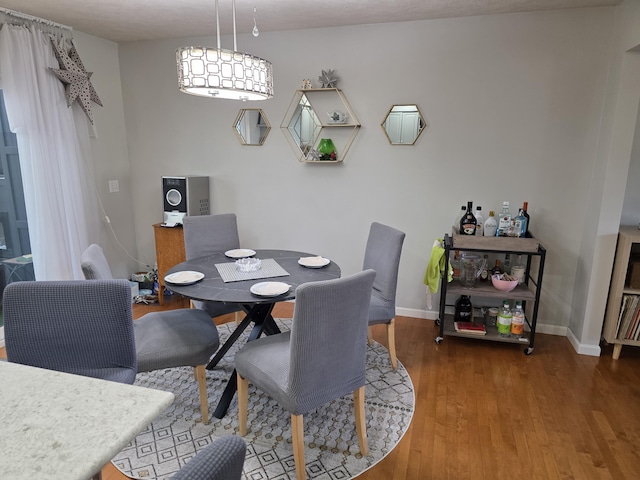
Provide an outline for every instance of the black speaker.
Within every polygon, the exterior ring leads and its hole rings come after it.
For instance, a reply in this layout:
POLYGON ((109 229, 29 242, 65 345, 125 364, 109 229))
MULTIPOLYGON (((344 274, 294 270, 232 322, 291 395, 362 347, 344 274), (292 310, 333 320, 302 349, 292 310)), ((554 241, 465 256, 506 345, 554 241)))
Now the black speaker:
POLYGON ((203 176, 162 176, 163 201, 164 223, 181 223, 184 216, 208 215, 210 213, 209 200, 209 177, 203 176))

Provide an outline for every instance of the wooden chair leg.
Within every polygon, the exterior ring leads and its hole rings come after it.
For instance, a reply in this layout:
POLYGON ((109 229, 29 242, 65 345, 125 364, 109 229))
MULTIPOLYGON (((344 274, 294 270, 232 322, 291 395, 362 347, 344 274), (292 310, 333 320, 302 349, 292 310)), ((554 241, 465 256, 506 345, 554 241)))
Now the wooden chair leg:
POLYGON ((393 369, 397 371, 397 361, 395 343, 395 317, 390 322, 387 327, 388 343, 388 347, 391 364, 393 369))
POLYGON ((248 403, 248 380, 240 376, 240 374, 237 374, 237 384, 238 406, 239 432, 241 436, 245 436, 247 432, 248 403))
POLYGON ((372 328, 373 327, 369 326, 367 332, 367 337, 368 345, 371 346, 373 345, 373 341, 372 328))
POLYGON ((365 456, 368 455, 368 444, 366 428, 366 415, 364 399, 365 397, 365 387, 363 386, 354 391, 354 402, 356 426, 361 455, 365 456))
POLYGON ((304 423, 303 419, 303 415, 296 415, 292 414, 291 417, 292 435, 292 439, 294 455, 294 459, 296 470, 297 480, 306 480, 306 472, 304 456, 304 432, 303 427, 304 423))
POLYGON ((234 313, 234 318, 236 325, 239 325, 241 323, 242 319, 240 317, 240 311, 239 313, 238 311, 234 313))
POLYGON ((205 365, 200 365, 194 368, 196 379, 198 384, 200 399, 201 410, 202 420, 204 424, 209 424, 208 404, 208 400, 206 382, 206 372, 205 365))

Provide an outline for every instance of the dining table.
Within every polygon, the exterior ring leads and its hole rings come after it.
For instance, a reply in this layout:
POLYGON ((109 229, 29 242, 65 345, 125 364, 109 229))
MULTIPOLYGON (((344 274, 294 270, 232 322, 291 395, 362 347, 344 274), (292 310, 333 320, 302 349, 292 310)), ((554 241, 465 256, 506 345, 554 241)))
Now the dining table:
POLYGON ((173 393, 14 363, 0 360, 0 478, 15 480, 49 479, 54 480, 83 480, 100 478, 101 469, 173 402, 173 393))
MULTIPOLYGON (((270 335, 281 333, 271 314, 277 302, 294 300, 297 286, 305 283, 340 278, 341 274, 340 267, 333 261, 316 254, 300 251, 276 249, 235 249, 227 252, 217 252, 185 261, 171 268, 165 277, 165 283, 171 291, 193 300, 218 302, 240 305, 246 313, 245 317, 237 326, 207 365, 206 369, 213 369, 251 324, 252 328, 247 341, 255 340, 263 334, 270 335), (255 258, 261 261, 260 269, 252 272, 241 272, 235 261, 243 258, 255 258), (173 283, 168 279, 184 275, 185 271, 197 276, 186 277, 189 281, 173 283), (284 290, 269 291, 266 287, 272 284, 284 290)), ((215 418, 223 418, 237 390, 237 377, 234 369, 222 394, 214 413, 215 418)))

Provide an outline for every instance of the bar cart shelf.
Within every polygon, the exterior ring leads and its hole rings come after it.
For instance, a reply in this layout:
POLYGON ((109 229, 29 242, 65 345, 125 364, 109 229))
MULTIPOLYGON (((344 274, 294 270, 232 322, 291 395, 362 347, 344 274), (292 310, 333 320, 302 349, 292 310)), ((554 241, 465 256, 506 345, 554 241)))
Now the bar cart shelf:
MULTIPOLYGON (((445 336, 472 338, 482 340, 524 345, 526 355, 533 353, 538 311, 546 253, 546 249, 532 236, 524 238, 494 237, 480 237, 460 235, 454 227, 452 235, 445 234, 444 239, 445 261, 445 271, 449 271, 449 258, 452 251, 500 254, 522 255, 526 260, 524 283, 510 292, 502 292, 493 287, 492 283, 478 284, 472 288, 463 287, 456 279, 449 283, 443 279, 441 283, 441 292, 438 319, 436 323, 439 327, 439 333, 435 340, 437 344, 441 343, 445 336), (525 324, 528 328, 523 337, 518 338, 499 335, 495 326, 485 326, 486 334, 482 335, 455 331, 453 315, 447 312, 447 307, 453 307, 452 299, 456 299, 461 295, 466 295, 479 299, 521 301, 525 312, 525 324)), ((474 312, 478 310, 474 306, 474 312)))

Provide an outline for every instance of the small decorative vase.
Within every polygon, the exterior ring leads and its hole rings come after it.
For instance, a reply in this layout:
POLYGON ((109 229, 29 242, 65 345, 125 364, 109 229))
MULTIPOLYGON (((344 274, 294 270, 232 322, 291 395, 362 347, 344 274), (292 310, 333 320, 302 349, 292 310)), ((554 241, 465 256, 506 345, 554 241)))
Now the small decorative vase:
POLYGON ((337 160, 337 154, 335 146, 331 139, 324 138, 320 140, 318 147, 318 151, 320 155, 320 160, 337 160))

